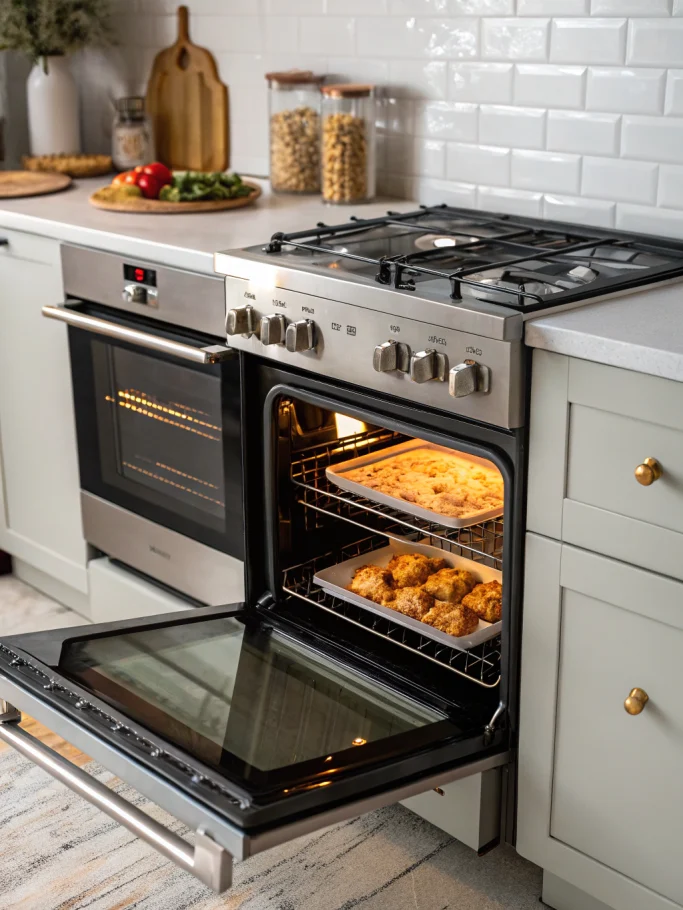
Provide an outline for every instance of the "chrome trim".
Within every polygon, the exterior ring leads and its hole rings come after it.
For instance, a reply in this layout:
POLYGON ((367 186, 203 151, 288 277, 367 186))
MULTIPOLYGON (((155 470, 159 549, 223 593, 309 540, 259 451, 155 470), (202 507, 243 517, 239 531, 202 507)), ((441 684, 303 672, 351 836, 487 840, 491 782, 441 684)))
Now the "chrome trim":
POLYGON ((7 709, 0 718, 0 738, 19 753, 150 845, 156 850, 218 893, 228 890, 232 883, 232 856, 201 829, 196 832, 194 848, 181 837, 170 831, 151 817, 17 725, 17 720, 6 716, 14 709, 5 703, 7 709))
POLYGON ((65 323, 70 326, 82 329, 96 334, 131 343, 143 348, 170 355, 199 364, 211 364, 220 362, 237 355, 230 348, 214 345, 202 348, 198 348, 115 323, 77 312, 72 308, 74 304, 69 307, 47 305, 42 307, 42 315, 65 323))

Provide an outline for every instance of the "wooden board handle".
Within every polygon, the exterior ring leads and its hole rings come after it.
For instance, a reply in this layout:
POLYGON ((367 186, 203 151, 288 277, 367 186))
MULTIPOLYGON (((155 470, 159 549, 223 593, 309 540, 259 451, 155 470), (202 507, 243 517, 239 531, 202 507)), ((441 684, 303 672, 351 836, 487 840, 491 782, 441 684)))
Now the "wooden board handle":
POLYGON ((189 10, 186 5, 179 6, 177 11, 178 19, 178 34, 177 43, 189 43, 189 10))

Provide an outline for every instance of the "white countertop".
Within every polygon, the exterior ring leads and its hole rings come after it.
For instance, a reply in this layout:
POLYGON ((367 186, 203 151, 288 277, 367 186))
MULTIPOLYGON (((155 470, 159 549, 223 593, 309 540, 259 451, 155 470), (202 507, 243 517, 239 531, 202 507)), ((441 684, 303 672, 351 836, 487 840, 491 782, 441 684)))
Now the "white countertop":
POLYGON ((683 382, 683 282, 655 287, 625 296, 530 321, 526 324, 525 339, 529 346, 571 356, 683 382))
POLYGON ((404 200, 384 199, 367 205, 347 206, 324 205, 318 196, 275 195, 270 192, 268 181, 253 180, 262 186, 263 194, 255 205, 240 209, 202 214, 145 215, 103 211, 89 204, 88 196, 107 182, 107 177, 76 181, 68 190, 50 195, 14 199, 0 199, 0 236, 2 228, 28 232, 198 272, 213 273, 213 254, 217 251, 264 243, 274 232, 304 230, 322 221, 332 224, 345 223, 351 215, 370 217, 386 214, 387 209, 409 211, 417 207, 415 203, 404 200))

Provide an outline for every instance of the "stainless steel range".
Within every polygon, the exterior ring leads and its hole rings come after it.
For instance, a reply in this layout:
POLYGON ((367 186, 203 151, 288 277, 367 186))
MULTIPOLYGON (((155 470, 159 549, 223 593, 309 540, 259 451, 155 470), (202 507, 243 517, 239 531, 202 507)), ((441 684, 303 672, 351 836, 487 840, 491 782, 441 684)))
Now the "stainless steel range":
POLYGON ((683 276, 683 244, 674 241, 439 206, 370 220, 357 219, 335 226, 319 224, 307 231, 275 234, 267 245, 216 254, 216 270, 226 276, 227 330, 231 347, 500 427, 513 428, 524 424, 524 361, 522 340, 524 320, 548 310, 565 309, 683 276))

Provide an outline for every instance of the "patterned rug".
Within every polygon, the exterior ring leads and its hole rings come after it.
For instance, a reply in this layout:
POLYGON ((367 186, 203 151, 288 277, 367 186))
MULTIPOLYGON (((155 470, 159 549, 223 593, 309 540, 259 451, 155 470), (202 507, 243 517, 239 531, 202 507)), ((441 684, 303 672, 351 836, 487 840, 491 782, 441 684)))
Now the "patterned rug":
MULTIPOLYGON (((239 910, 482 910, 539 910, 540 870, 503 847, 482 858, 399 805, 379 811, 285 845, 235 865, 233 889, 219 898, 128 832, 14 752, 0 752, 0 909, 7 910, 239 910)), ((92 761, 84 768, 180 834, 189 835, 184 828, 92 761)))

